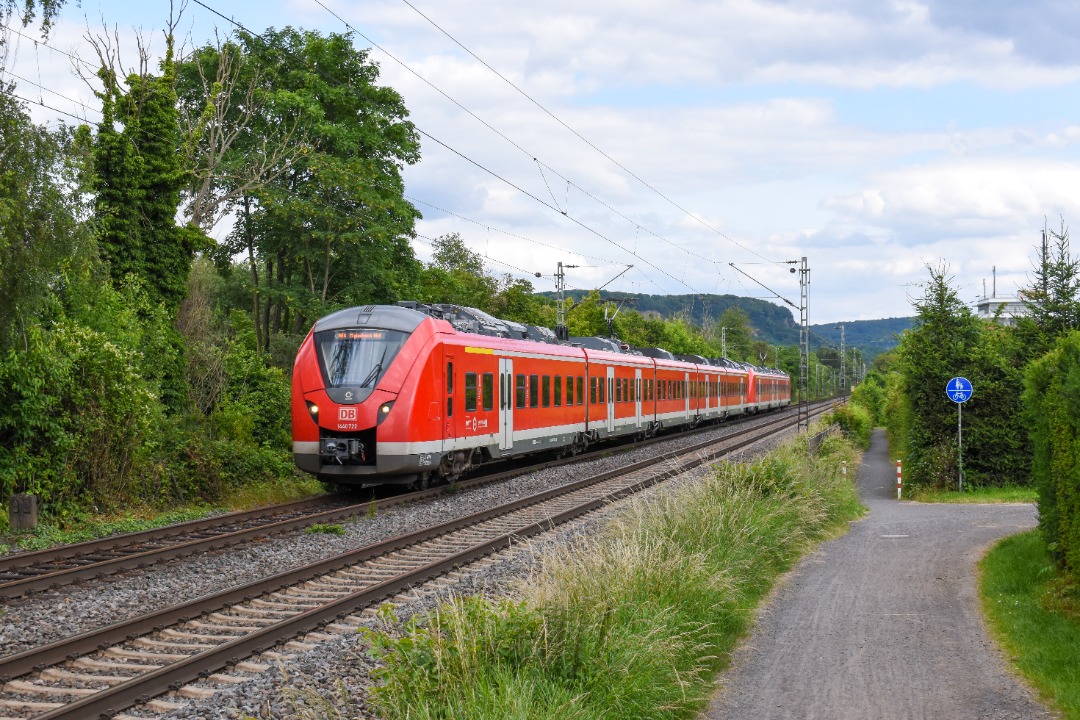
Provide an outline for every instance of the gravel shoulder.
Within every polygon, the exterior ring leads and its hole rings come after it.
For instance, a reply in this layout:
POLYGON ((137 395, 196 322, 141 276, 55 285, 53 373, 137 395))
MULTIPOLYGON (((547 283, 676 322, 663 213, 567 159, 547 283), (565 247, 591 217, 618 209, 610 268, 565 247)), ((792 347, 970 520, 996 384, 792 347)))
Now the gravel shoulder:
POLYGON ((1056 717, 1007 671, 1004 660, 987 634, 978 607, 976 562, 996 539, 1035 527, 1038 519, 1033 505, 951 505, 896 502, 895 467, 882 431, 878 430, 859 470, 859 495, 871 511, 844 536, 824 544, 791 573, 760 614, 755 629, 738 652, 703 720, 824 719, 836 720, 974 718, 1000 720, 1056 717))

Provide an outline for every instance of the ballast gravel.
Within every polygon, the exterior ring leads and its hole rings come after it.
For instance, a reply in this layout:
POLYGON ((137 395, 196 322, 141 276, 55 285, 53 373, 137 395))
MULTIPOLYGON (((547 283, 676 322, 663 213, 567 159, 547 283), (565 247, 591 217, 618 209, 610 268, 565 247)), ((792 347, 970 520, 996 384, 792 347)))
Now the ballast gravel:
MULTIPOLYGON (((720 426, 703 434, 678 434, 662 445, 601 454, 578 464, 537 471, 511 480, 421 502, 391 508, 374 517, 363 516, 342 524, 344 535, 295 533, 161 564, 145 570, 124 572, 95 582, 80 583, 9 602, 0 615, 0 646, 6 656, 225 589, 222 578, 235 586, 435 524, 483 510, 625 465, 661 452, 674 450, 731 432, 731 426, 720 426)), ((297 717, 350 718, 376 717, 363 705, 363 688, 369 684, 373 661, 365 654, 359 633, 345 633, 319 642, 317 651, 284 652, 280 658, 255 660, 273 667, 240 684, 220 688, 211 698, 195 701, 172 698, 185 707, 164 717, 221 719, 297 717)), ((442 590, 395 599, 395 613, 399 619, 432 609, 451 594, 502 596, 544 556, 592 532, 610 510, 591 515, 465 569, 457 581, 442 590)), ((779 444, 783 439, 773 438, 742 452, 757 455, 779 444)), ((143 709, 127 711, 131 716, 163 717, 143 709)))

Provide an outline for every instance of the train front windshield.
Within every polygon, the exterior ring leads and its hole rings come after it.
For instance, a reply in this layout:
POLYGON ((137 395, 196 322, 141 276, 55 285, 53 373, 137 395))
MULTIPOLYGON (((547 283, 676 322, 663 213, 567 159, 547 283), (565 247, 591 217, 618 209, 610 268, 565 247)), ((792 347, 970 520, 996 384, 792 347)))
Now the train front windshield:
POLYGON ((322 370, 328 387, 339 387, 374 388, 408 337, 408 333, 391 330, 365 328, 361 329, 343 329, 323 331, 315 334, 315 341, 322 370))

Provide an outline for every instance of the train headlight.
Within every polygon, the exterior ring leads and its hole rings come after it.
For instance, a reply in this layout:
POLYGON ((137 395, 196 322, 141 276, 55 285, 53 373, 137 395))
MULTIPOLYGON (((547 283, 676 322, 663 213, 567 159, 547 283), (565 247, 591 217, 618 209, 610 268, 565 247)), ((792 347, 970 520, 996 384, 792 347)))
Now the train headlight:
POLYGON ((377 417, 377 424, 381 424, 383 420, 387 417, 390 411, 394 404, 393 400, 388 402, 384 403, 379 407, 377 417))
POLYGON ((308 411, 312 418, 317 420, 319 411, 318 405, 310 401, 306 401, 308 411))

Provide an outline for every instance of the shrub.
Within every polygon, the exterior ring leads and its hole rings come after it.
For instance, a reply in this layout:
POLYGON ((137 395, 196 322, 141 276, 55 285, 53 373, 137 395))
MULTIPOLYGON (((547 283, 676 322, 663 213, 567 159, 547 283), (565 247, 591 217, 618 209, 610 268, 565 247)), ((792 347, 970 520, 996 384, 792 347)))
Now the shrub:
POLYGON ((852 439, 858 446, 864 449, 869 448, 874 425, 874 421, 871 413, 867 408, 853 401, 837 407, 826 418, 827 422, 836 423, 846 435, 852 439))
POLYGON ((1032 442, 1034 459, 1032 473, 1039 496, 1040 527, 1057 564, 1075 577, 1080 577, 1080 459, 1077 454, 1080 437, 1080 419, 1075 410, 1080 404, 1080 332, 1074 332, 1060 338, 1053 350, 1030 365, 1025 378, 1024 408, 1032 442))
POLYGON ((100 500, 122 501, 138 492, 140 447, 160 417, 160 408, 150 387, 139 375, 141 356, 110 341, 104 334, 64 319, 48 331, 34 326, 28 334, 25 352, 9 352, 0 370, 0 390, 3 394, 0 421, 0 493, 24 492, 37 494, 46 513, 62 513, 76 501, 91 496, 100 500))

